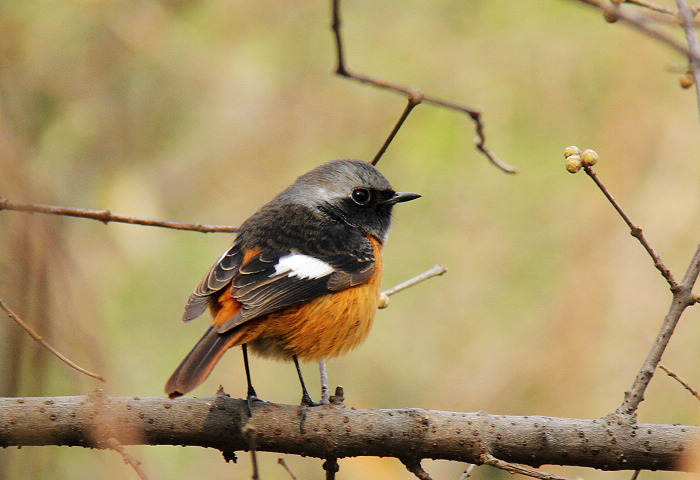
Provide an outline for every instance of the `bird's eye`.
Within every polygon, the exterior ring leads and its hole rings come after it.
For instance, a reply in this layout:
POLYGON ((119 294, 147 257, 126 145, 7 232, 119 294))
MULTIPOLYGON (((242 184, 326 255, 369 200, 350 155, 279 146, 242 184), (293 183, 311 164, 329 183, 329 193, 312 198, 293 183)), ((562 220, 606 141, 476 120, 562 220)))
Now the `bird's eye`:
POLYGON ((368 204, 371 198, 371 193, 369 189, 361 187, 353 189, 351 196, 352 200, 357 204, 363 206, 368 204))

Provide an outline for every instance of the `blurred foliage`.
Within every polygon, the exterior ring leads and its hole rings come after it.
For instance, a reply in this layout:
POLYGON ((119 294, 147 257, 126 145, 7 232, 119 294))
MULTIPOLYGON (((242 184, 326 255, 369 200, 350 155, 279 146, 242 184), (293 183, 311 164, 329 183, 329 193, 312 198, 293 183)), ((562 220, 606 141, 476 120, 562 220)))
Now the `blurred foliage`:
MULTIPOLYGON (((521 172, 511 177, 493 168, 473 147, 473 126, 466 117, 423 105, 415 110, 379 165, 396 188, 421 192, 425 197, 398 209, 386 253, 386 287, 442 262, 450 273, 392 298, 391 308, 380 312, 369 340, 352 354, 329 363, 331 383, 344 385, 348 405, 365 408, 421 407, 448 410, 596 418, 615 410, 645 357, 671 300, 666 284, 609 206, 583 173, 573 177, 564 170, 563 149, 570 144, 596 149, 602 158, 595 169, 680 278, 699 238, 698 122, 694 92, 681 90, 669 65, 685 68, 682 56, 621 25, 607 25, 597 12, 563 1, 504 2, 437 0, 404 3, 357 0, 342 4, 349 67, 423 89, 435 95, 483 108, 489 146, 521 172)), ((101 209, 137 216, 236 225, 300 174, 331 157, 372 158, 404 107, 403 98, 335 77, 328 2, 197 0, 4 0, 0 8, 0 195, 12 200, 101 209)), ((179 320, 184 302, 205 271, 230 242, 230 237, 6 212, 0 213, 0 297, 69 357, 109 379, 104 387, 50 358, 9 321, 0 321, 0 395, 73 395, 102 386, 109 395, 161 395, 165 380, 204 329, 205 319, 184 326, 179 320)), ((0 450, 0 478, 109 479, 136 478, 116 453, 55 447, 0 450)), ((250 471, 247 455, 228 465, 217 452, 197 448, 141 447, 130 449, 153 478, 246 478, 250 471)), ((653 381, 638 415, 644 422, 691 423, 697 421, 697 402, 672 380, 660 373, 653 381)), ((696 387, 700 386, 698 312, 692 308, 684 317, 663 362, 696 387)), ((297 402, 299 393, 293 366, 252 360, 257 392, 273 402, 297 402)), ((342 459, 339 478, 413 478, 395 459, 342 459)), ((211 395, 220 383, 234 396, 245 395, 241 355, 230 352, 196 395, 211 395)), ((322 478, 320 460, 287 457, 298 478, 322 478)), ((572 477, 626 479, 631 474, 553 467, 546 470, 572 477)), ((425 461, 434 478, 459 478, 463 465, 425 461)), ((264 480, 289 478, 270 453, 260 455, 264 480)), ((480 467, 472 478, 506 478, 503 472, 480 467)), ((317 392, 316 366, 308 364, 306 375, 317 392)), ((674 478, 679 474, 643 473, 644 478, 674 478)))

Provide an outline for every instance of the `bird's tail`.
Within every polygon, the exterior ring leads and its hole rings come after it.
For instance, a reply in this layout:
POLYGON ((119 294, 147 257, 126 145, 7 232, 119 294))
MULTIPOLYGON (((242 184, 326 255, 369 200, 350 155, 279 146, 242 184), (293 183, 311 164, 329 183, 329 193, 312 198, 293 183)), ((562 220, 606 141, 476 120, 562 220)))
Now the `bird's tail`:
POLYGON ((206 380, 214 367, 226 350, 236 344, 236 335, 218 333, 218 325, 212 325, 206 332, 177 368, 166 383, 165 391, 171 399, 184 395, 194 389, 206 380))

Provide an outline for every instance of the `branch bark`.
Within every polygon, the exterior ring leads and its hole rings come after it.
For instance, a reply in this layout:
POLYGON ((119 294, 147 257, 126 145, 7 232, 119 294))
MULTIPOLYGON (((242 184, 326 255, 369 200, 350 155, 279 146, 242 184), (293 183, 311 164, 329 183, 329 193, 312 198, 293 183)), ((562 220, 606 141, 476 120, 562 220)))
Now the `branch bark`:
POLYGON ((136 444, 198 446, 220 449, 228 460, 234 457, 234 452, 250 448, 244 431, 253 427, 256 433, 255 450, 325 458, 360 456, 391 456, 402 460, 443 459, 479 464, 490 458, 537 467, 542 464, 576 465, 606 470, 674 470, 683 468, 682 457, 687 450, 700 447, 700 427, 635 423, 623 416, 613 415, 596 420, 529 416, 490 415, 484 412, 464 413, 417 409, 394 409, 358 410, 339 405, 327 405, 307 409, 303 432, 300 428, 301 407, 297 406, 258 402, 252 405, 252 419, 247 416, 246 401, 222 395, 205 398, 183 398, 173 401, 158 397, 109 397, 97 393, 83 396, 54 397, 0 398, 0 447, 54 445, 110 448, 109 438, 116 438, 122 446, 136 444))

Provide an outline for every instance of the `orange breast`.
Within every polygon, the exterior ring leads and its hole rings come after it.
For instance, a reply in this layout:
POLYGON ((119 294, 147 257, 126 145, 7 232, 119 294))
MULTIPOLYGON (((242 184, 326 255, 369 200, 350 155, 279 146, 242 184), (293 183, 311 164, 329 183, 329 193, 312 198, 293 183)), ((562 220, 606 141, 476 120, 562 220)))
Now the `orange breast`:
POLYGON ((377 240, 370 238, 373 244, 375 261, 374 273, 370 279, 364 283, 338 292, 324 295, 304 304, 296 306, 271 314, 257 322, 256 326, 251 325, 257 334, 250 344, 252 351, 258 355, 280 359, 290 359, 292 355, 314 361, 344 354, 364 341, 371 328, 378 306, 383 268, 381 253, 381 246, 377 240))

